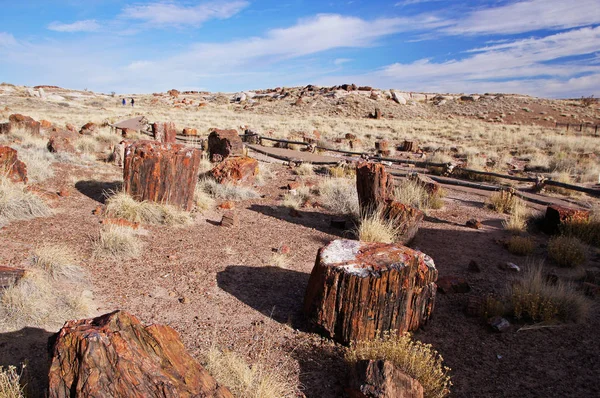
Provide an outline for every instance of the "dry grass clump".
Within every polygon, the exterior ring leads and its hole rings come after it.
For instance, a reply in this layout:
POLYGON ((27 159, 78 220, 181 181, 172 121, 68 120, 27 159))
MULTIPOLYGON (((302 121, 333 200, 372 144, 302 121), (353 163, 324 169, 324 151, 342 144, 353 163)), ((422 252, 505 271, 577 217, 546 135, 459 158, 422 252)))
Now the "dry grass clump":
POLYGON ((303 176, 310 176, 314 175, 314 169, 312 164, 310 163, 302 163, 297 167, 293 170, 296 175, 303 176))
POLYGON ((334 178, 354 178, 356 174, 356 169, 347 165, 341 165, 337 166, 333 166, 328 168, 327 171, 328 175, 334 178))
POLYGON ((423 387, 425 398, 439 398, 449 396, 451 384, 449 373, 450 369, 443 365, 443 357, 428 344, 412 340, 411 335, 407 333, 397 337, 392 333, 385 333, 382 337, 371 341, 362 341, 351 345, 346 354, 346 359, 351 363, 355 363, 361 360, 386 360, 391 362, 401 370, 418 381, 423 387))
POLYGON ((275 173, 273 171, 270 166, 270 163, 261 163, 259 168, 258 169, 258 173, 255 180, 256 181, 256 185, 261 186, 263 186, 269 181, 275 177, 275 173))
POLYGON ((194 201, 196 209, 201 212, 206 211, 214 207, 215 201, 213 197, 207 192, 203 188, 200 184, 197 184, 195 188, 194 197, 194 201))
POLYGON ((395 241, 400 231, 399 230, 396 220, 385 217, 385 212, 380 208, 374 211, 368 212, 364 212, 361 216, 359 220, 358 226, 355 227, 355 234, 360 241, 369 242, 392 243, 395 241))
POLYGON ((359 213, 359 207, 358 196, 355 183, 353 179, 343 178, 327 178, 320 182, 317 189, 321 202, 324 207, 337 214, 344 215, 348 214, 353 216, 358 217, 359 213))
POLYGON ((413 180, 401 180, 394 190, 394 196, 396 201, 422 210, 431 209, 438 209, 443 207, 443 193, 440 188, 435 194, 430 194, 424 186, 417 181, 413 180))
POLYGON ((9 366, 6 368, 0 366, 0 398, 24 398, 25 394, 24 389, 20 382, 21 376, 17 371, 16 366, 9 366))
POLYGON ((290 254, 280 253, 277 252, 272 254, 270 261, 270 265, 281 268, 288 268, 288 267, 291 263, 291 259, 289 255, 290 254))
POLYGON ((554 320, 579 322, 585 319, 590 307, 589 301, 571 285, 559 280, 554 285, 543 276, 541 264, 529 266, 520 279, 509 288, 509 295, 512 312, 516 318, 522 318, 529 319, 535 322, 542 321, 550 321, 554 320))
POLYGON ((206 173, 211 170, 214 166, 210 161, 207 154, 203 154, 200 161, 199 166, 199 171, 200 175, 206 173))
POLYGON ((587 221, 569 222, 564 223, 561 231, 563 235, 575 237, 588 244, 598 247, 600 247, 600 221, 597 216, 594 215, 591 220, 587 221))
POLYGON ((98 258, 127 259, 138 258, 142 253, 143 243, 139 237, 139 232, 129 227, 109 224, 103 227, 100 231, 99 237, 94 242, 93 256, 98 258))
POLYGON ((200 189, 206 192, 214 198, 219 199, 236 201, 254 199, 260 196, 255 190, 250 187, 240 185, 226 184, 221 184, 211 178, 201 178, 197 184, 198 189, 200 189))
POLYGON ((189 224, 192 220, 191 215, 187 212, 178 209, 173 206, 146 201, 139 202, 134 199, 125 192, 118 192, 109 198, 106 203, 106 212, 110 217, 121 218, 134 222, 152 224, 175 225, 182 225, 189 224))
POLYGON ((508 220, 502 222, 503 227, 507 230, 513 233, 519 233, 525 230, 527 226, 527 221, 530 214, 524 202, 520 199, 513 197, 514 199, 512 202, 512 207, 507 210, 511 213, 508 220))
POLYGON ((310 187, 305 186, 301 186, 293 190, 288 191, 285 195, 282 202, 283 206, 294 209, 298 209, 302 207, 306 202, 310 200, 311 195, 311 191, 310 187))
POLYGON ((0 224, 11 221, 26 220, 38 217, 46 217, 52 214, 51 210, 41 198, 34 194, 26 191, 23 184, 14 183, 0 175, 0 224))
POLYGON ((296 387, 292 385, 286 376, 276 369, 268 368, 261 363, 251 365, 240 355, 231 351, 221 351, 213 346, 205 357, 205 367, 216 380, 221 384, 228 387, 236 397, 259 398, 282 398, 295 396, 296 387))
MULTIPOLYGON (((574 195, 575 191, 560 187, 550 185, 546 185, 544 188, 545 191, 555 193, 566 196, 570 196, 574 195)), ((552 180, 563 183, 572 184, 573 182, 569 171, 564 171, 559 173, 552 176, 552 180)))
POLYGON ((507 243, 507 248, 509 252, 516 255, 523 256, 530 255, 534 251, 535 247, 534 241, 529 237, 516 236, 512 236, 507 243))
POLYGON ((38 247, 34 251, 31 258, 31 262, 34 267, 41 269, 48 273, 53 279, 57 280, 61 279, 75 282, 83 280, 84 276, 84 271, 76 262, 74 257, 70 249, 63 245, 51 245, 47 244, 38 247))
POLYGON ((573 268, 584 264, 587 260, 587 247, 577 238, 573 236, 558 236, 550 239, 548 243, 548 254, 551 260, 552 260, 561 267, 568 267, 573 268))
POLYGON ((93 154, 98 152, 98 141, 96 137, 88 136, 80 136, 75 142, 75 148, 80 152, 87 154, 93 154))
POLYGON ((518 197, 509 191, 502 190, 492 194, 486 201, 487 206, 498 213, 512 213, 513 209, 517 206, 518 197))

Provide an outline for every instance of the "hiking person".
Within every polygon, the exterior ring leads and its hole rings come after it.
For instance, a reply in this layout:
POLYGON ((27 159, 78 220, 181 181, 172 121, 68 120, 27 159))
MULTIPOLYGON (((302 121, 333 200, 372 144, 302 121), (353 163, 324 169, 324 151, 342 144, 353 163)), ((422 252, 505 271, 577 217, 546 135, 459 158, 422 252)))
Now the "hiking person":
POLYGON ((134 107, 134 98, 131 98, 131 106, 134 107))
POLYGON ((125 106, 126 105, 126 101, 125 98, 122 98, 122 105, 125 106))

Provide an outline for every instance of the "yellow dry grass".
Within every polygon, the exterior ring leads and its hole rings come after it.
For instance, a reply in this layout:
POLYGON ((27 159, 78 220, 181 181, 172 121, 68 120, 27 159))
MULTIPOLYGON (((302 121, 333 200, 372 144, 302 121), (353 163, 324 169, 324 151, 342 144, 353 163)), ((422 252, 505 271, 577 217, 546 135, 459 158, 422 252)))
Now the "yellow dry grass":
POLYGON ((27 220, 38 217, 47 217, 51 215, 52 211, 40 197, 26 190, 24 185, 19 183, 14 183, 0 175, 0 224, 20 220, 27 220))
POLYGON ((5 368, 0 365, 0 398, 24 398, 25 396, 24 388, 21 384, 21 374, 17 373, 17 368, 14 366, 9 366, 5 368))
POLYGON ((129 227, 110 224, 101 228, 99 235, 94 242, 93 256, 98 258, 113 259, 129 259, 141 256, 143 247, 143 243, 139 237, 140 232, 129 227))
POLYGON ((109 217, 122 218, 132 222, 136 222, 150 224, 175 225, 185 225, 192 222, 192 218, 189 213, 178 209, 173 206, 146 201, 139 202, 124 192, 119 192, 109 197, 106 204, 106 212, 109 217))

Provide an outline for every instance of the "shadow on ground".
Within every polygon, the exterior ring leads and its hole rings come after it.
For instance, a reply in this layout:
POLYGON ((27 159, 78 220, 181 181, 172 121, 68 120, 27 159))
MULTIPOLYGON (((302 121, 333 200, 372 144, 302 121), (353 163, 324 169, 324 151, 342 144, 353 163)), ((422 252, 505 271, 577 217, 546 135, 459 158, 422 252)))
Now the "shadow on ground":
POLYGON ((296 329, 306 330, 306 325, 302 312, 302 305, 307 284, 308 284, 309 274, 276 267, 260 267, 238 266, 230 266, 217 274, 217 282, 219 287, 251 307, 281 323, 287 324, 296 329))
POLYGON ((26 396, 30 398, 45 397, 47 394, 49 363, 48 354, 48 340, 53 334, 43 329, 27 327, 18 331, 0 334, 0 366, 6 367, 13 364, 19 371, 22 364, 26 365, 23 371, 22 380, 26 385, 26 396))
POLYGON ((84 180, 78 181, 75 185, 76 189, 83 194, 92 199, 103 204, 104 204, 107 198, 111 196, 111 194, 120 190, 122 186, 122 182, 118 181, 114 181, 110 182, 93 180, 84 180))

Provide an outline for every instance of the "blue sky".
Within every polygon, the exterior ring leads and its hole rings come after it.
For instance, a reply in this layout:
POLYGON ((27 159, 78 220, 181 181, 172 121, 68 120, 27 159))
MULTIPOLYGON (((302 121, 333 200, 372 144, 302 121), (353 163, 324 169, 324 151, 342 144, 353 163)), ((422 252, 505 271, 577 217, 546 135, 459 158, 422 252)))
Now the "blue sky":
POLYGON ((23 85, 44 84, 103 92, 148 93, 176 88, 182 90, 235 91, 282 86, 355 84, 411 91, 464 93, 502 92, 554 97, 600 96, 600 0, 472 0, 468 1, 412 0, 373 1, 237 0, 124 2, 115 0, 41 0, 26 1, 0 0, 0 81, 23 85))

